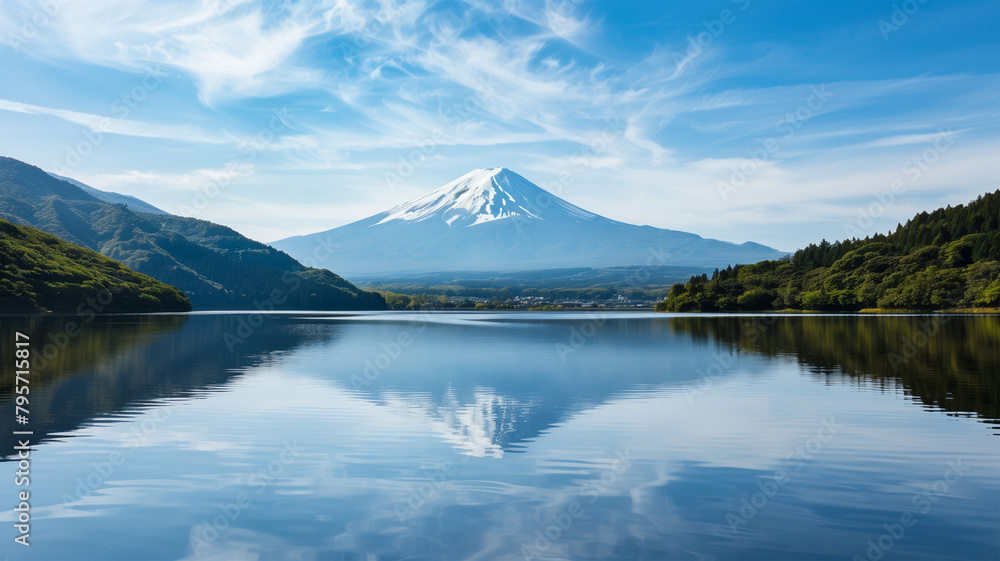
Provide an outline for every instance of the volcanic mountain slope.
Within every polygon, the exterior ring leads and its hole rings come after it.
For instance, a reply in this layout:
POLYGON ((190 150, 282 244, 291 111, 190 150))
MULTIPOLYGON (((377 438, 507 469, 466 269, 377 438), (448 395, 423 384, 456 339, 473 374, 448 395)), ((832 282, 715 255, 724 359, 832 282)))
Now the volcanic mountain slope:
POLYGON ((477 169, 430 193, 363 220, 323 232, 276 241, 270 244, 301 260, 314 263, 317 247, 333 248, 329 259, 315 265, 333 268, 345 276, 384 273, 452 271, 508 271, 549 268, 604 267, 651 264, 656 265, 717 266, 780 258, 784 253, 756 243, 733 244, 678 231, 638 226, 612 220, 578 207, 546 191, 506 168, 477 169))

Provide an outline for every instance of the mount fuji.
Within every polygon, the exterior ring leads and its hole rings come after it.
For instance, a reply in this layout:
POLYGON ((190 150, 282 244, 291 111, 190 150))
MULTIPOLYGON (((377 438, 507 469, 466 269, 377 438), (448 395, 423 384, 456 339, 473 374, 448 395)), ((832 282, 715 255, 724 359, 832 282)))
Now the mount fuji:
POLYGON ((283 239, 269 244, 312 266, 329 268, 347 277, 373 274, 460 271, 519 271, 537 269, 642 265, 719 266, 780 258, 783 252, 752 242, 737 244, 701 237, 691 233, 623 223, 586 211, 548 192, 506 168, 477 169, 425 195, 359 221, 319 233, 283 239))

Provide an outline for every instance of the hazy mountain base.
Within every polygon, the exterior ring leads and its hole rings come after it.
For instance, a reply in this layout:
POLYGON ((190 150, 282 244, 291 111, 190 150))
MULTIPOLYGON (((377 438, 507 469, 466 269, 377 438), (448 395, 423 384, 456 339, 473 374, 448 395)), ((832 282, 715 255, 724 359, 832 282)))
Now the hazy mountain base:
POLYGON ((192 307, 187 297, 175 288, 132 270, 113 260, 88 249, 71 244, 43 231, 26 226, 18 226, 0 218, 0 254, 3 274, 0 278, 0 313, 48 311, 89 315, 100 313, 189 311, 192 307))
POLYGON ((629 267, 548 269, 511 272, 480 272, 474 271, 413 274, 404 276, 384 275, 356 275, 352 280, 365 289, 383 292, 391 309, 433 308, 465 298, 480 300, 487 299, 503 302, 518 299, 537 298, 536 306, 569 300, 584 302, 612 302, 619 296, 632 300, 658 301, 664 297, 672 284, 688 278, 694 274, 708 273, 710 269, 702 267, 660 266, 633 266, 629 267))
POLYGON ((963 308, 994 308, 1000 305, 1000 190, 980 197, 969 204, 919 214, 891 234, 834 243, 824 241, 799 250, 792 257, 717 270, 711 275, 694 276, 687 283, 674 285, 665 300, 655 306, 658 311, 762 311, 787 309, 841 311, 857 311, 862 309, 931 310, 963 308))

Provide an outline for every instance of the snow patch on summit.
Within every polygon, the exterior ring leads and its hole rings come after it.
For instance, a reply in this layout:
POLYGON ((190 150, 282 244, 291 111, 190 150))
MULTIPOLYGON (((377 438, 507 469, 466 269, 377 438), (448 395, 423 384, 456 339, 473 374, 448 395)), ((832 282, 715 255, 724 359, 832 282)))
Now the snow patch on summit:
POLYGON ((392 208, 374 226, 397 220, 418 221, 440 219, 452 227, 466 227, 519 216, 523 218, 542 220, 553 214, 569 215, 577 219, 587 219, 599 217, 550 194, 519 175, 505 168, 486 168, 475 170, 425 195, 392 208))

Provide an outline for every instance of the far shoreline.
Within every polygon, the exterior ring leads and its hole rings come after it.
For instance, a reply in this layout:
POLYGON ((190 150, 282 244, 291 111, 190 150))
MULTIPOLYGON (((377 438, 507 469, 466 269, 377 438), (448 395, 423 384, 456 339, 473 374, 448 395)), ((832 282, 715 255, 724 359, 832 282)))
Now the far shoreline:
POLYGON ((255 309, 237 310, 204 310, 152 312, 119 312, 82 315, 70 312, 49 311, 32 313, 16 312, 0 312, 0 317, 29 319, 59 317, 165 316, 210 315, 242 315, 287 316, 297 314, 320 315, 415 314, 430 313, 480 313, 484 314, 527 313, 555 314, 562 313, 625 313, 630 312, 671 316, 708 316, 717 317, 766 316, 893 316, 909 315, 920 316, 939 316, 1000 315, 1000 308, 962 308, 938 310, 894 309, 867 308, 860 310, 797 310, 793 309, 745 311, 657 311, 650 307, 634 308, 588 307, 577 307, 558 310, 502 309, 480 310, 465 308, 402 310, 287 310, 263 311, 255 309))

